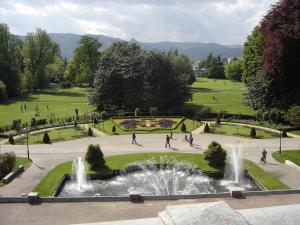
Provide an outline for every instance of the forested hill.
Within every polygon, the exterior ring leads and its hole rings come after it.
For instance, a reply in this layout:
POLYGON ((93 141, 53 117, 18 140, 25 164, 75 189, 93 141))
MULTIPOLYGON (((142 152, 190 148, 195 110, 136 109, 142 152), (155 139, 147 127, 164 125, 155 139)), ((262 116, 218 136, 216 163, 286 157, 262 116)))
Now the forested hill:
MULTIPOLYGON (((188 56, 194 61, 204 59, 211 53, 214 55, 221 55, 222 58, 233 57, 237 57, 242 56, 242 46, 235 45, 231 46, 222 45, 214 43, 187 42, 155 42, 151 43, 147 42, 140 42, 133 40, 130 42, 135 42, 145 49, 151 50, 155 50, 166 51, 178 49, 178 52, 184 54, 188 56)), ((75 34, 53 33, 49 33, 50 37, 56 42, 60 45, 61 51, 63 57, 71 58, 73 51, 77 45, 81 35, 75 34)), ((90 35, 98 38, 101 43, 103 44, 102 48, 104 49, 108 47, 112 44, 116 42, 123 41, 122 39, 116 38, 100 35, 90 35)), ((21 40, 25 38, 24 36, 21 36, 21 40)))

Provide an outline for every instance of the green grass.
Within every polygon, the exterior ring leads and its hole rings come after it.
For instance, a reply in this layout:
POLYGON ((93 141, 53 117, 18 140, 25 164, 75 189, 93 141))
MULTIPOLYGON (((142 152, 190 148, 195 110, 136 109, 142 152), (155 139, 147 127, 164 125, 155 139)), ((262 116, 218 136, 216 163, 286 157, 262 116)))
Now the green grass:
POLYGON ((69 89, 59 89, 50 91, 46 91, 39 93, 24 95, 24 96, 12 99, 9 103, 0 104, 0 126, 11 125, 14 119, 21 119, 22 123, 28 122, 30 124, 31 119, 35 114, 35 108, 37 104, 40 114, 36 119, 42 119, 46 118, 49 119, 52 113, 56 118, 60 118, 70 116, 75 116, 75 108, 78 108, 80 115, 92 111, 96 108, 88 104, 87 96, 91 89, 89 88, 71 88, 69 89), (24 103, 27 107, 27 111, 24 110, 24 103), (21 108, 21 104, 23 107, 23 114, 21 108), (47 109, 47 104, 49 109, 47 109))
MULTIPOLYGON (((105 156, 106 164, 109 169, 101 170, 96 173, 100 175, 110 172, 110 170, 121 170, 129 164, 138 161, 143 161, 148 159, 152 159, 160 163, 160 156, 166 156, 169 158, 175 158, 179 162, 189 162, 194 164, 201 170, 208 172, 216 172, 221 171, 217 168, 214 168, 208 165, 207 161, 204 160, 203 155, 198 154, 180 153, 143 153, 139 154, 118 155, 114 156, 106 157, 105 156)), ((58 183, 60 181, 64 174, 72 174, 72 161, 66 162, 57 166, 48 173, 34 189, 33 191, 39 192, 41 196, 49 196, 53 194, 58 183)), ((95 171, 88 170, 90 174, 95 174, 95 171)))
MULTIPOLYGON (((233 125, 223 124, 221 123, 220 125, 215 123, 211 125, 211 132, 214 133, 222 134, 226 135, 235 136, 249 137, 250 139, 250 134, 251 128, 243 126, 233 125)), ((263 130, 257 129, 256 130, 256 138, 258 138, 262 139, 278 137, 278 135, 273 133, 270 133, 263 130)))
MULTIPOLYGON (((198 169, 209 173, 218 172, 222 172, 224 168, 216 168, 209 166, 207 162, 202 154, 188 153, 141 153, 139 154, 117 155, 115 156, 105 157, 106 163, 107 168, 97 171, 97 172, 89 170, 88 173, 93 174, 103 175, 111 172, 111 170, 121 170, 129 164, 138 161, 144 161, 149 159, 153 159, 159 164, 161 157, 167 157, 167 159, 173 159, 175 158, 177 162, 182 162, 191 163, 195 165, 198 169)), ((57 166, 48 173, 40 182, 34 189, 33 191, 39 192, 41 196, 49 196, 53 194, 59 182, 64 175, 72 173, 72 162, 71 161, 63 163, 57 166)), ((264 171, 252 162, 245 159, 245 169, 252 173, 256 179, 268 189, 271 190, 288 189, 288 187, 272 176, 264 171)))
POLYGON ((281 156, 279 152, 276 152, 272 153, 273 158, 279 162, 284 163, 285 160, 289 160, 296 164, 296 165, 300 166, 300 150, 284 150, 283 152, 282 150, 281 156))
POLYGON ((219 80, 204 78, 197 78, 196 82, 194 82, 192 86, 193 90, 193 96, 192 100, 187 103, 188 107, 192 108, 197 109, 201 106, 209 107, 213 112, 227 111, 229 113, 233 114, 254 115, 255 113, 251 108, 243 104, 242 105, 243 95, 246 90, 245 84, 241 82, 237 82, 228 80, 219 80), (213 101, 213 95, 217 99, 213 101))
POLYGON ((264 186, 268 190, 282 190, 289 189, 289 187, 285 184, 283 183, 279 180, 263 170, 254 163, 253 162, 248 160, 244 160, 245 163, 244 168, 250 172, 254 177, 256 181, 264 186))
MULTIPOLYGON (((23 165, 25 169, 29 168, 31 165, 32 163, 33 162, 24 157, 16 157, 16 160, 15 165, 13 169, 13 170, 17 168, 21 165, 23 165)), ((4 186, 5 185, 1 180, 0 183, 0 187, 4 186)))
MULTIPOLYGON (((116 129, 116 133, 117 135, 132 134, 133 130, 131 131, 132 130, 127 131, 122 129, 118 126, 117 127, 111 119, 104 121, 104 125, 103 122, 98 123, 95 128, 105 133, 110 135, 114 135, 112 131, 112 127, 115 125, 116 129)), ((186 118, 183 122, 185 123, 187 129, 186 132, 190 132, 200 126, 200 123, 196 121, 194 121, 194 127, 193 124, 193 120, 187 119, 186 118)), ((146 131, 141 131, 137 130, 134 132, 140 134, 145 133, 167 133, 171 131, 167 129, 158 129, 160 130, 146 131)), ((175 129, 172 130, 173 133, 180 133, 181 131, 181 125, 183 124, 179 124, 179 126, 175 129)), ((92 125, 93 124, 89 125, 92 126, 92 125)))
MULTIPOLYGON (((62 128, 48 131, 48 134, 52 143, 56 142, 63 141, 71 140, 81 138, 88 137, 87 129, 81 128, 74 129, 74 127, 69 127, 71 128, 62 128)), ((32 134, 30 135, 28 141, 29 144, 42 144, 43 136, 44 136, 44 132, 38 132, 40 133, 32 134)), ((26 137, 21 137, 23 138, 15 139, 15 143, 18 144, 26 144, 26 137)))
POLYGON ((290 131, 290 133, 298 135, 300 135, 300 130, 293 130, 295 131, 290 131))

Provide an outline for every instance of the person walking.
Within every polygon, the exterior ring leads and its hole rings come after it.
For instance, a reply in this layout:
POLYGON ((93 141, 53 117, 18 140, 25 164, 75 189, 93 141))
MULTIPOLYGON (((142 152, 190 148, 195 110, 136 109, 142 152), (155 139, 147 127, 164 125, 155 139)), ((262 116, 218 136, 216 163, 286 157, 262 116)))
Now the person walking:
POLYGON ((132 144, 137 144, 136 140, 136 136, 135 132, 133 132, 132 137, 132 144))
POLYGON ((266 160, 267 156, 267 152, 266 149, 263 149, 262 154, 263 159, 264 163, 268 162, 266 160))
POLYGON ((170 144, 170 139, 169 135, 166 135, 166 142, 165 147, 166 149, 168 145, 169 149, 171 147, 170 144))
POLYGON ((193 138, 191 134, 190 133, 189 142, 190 146, 193 146, 193 138))

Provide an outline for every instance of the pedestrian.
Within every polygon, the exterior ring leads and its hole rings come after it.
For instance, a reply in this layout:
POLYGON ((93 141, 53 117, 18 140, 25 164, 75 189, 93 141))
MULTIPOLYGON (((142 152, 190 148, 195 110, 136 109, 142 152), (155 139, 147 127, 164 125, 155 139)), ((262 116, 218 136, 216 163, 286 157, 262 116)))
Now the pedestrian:
POLYGON ((189 140, 190 147, 191 146, 193 146, 193 139, 192 135, 190 135, 189 140))
POLYGON ((132 144, 137 144, 136 140, 136 136, 135 132, 133 132, 132 137, 132 144))
POLYGON ((173 134, 171 130, 170 133, 170 139, 173 139, 173 136, 172 138, 173 134))
POLYGON ((189 141, 187 135, 185 133, 185 141, 189 142, 187 141, 189 141))
POLYGON ((166 142, 165 147, 166 149, 168 145, 169 149, 171 147, 170 144, 170 139, 169 135, 166 135, 166 142))
POLYGON ((263 160, 265 164, 266 162, 267 153, 266 149, 263 149, 262 154, 263 160))

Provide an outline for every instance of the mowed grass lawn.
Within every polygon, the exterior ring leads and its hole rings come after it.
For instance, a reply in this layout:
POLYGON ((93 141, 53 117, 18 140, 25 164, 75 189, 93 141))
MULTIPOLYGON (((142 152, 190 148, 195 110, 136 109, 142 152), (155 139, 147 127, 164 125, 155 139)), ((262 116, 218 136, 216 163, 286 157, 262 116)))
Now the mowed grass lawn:
POLYGON ((191 86, 193 91, 193 99, 186 104, 190 107, 196 109, 200 107, 198 106, 203 106, 211 108, 212 112, 219 112, 222 110, 232 114, 238 114, 240 113, 244 115, 254 115, 255 112, 250 108, 242 103, 244 97, 243 95, 246 90, 245 84, 241 82, 232 81, 228 80, 224 80, 203 78, 197 78, 196 82, 191 86))
MULTIPOLYGON (((236 136, 249 137, 250 139, 250 134, 251 128, 243 126, 232 125, 222 124, 217 124, 215 123, 211 125, 211 130, 209 130, 213 133, 228 135, 232 136, 232 135, 236 136)), ((270 138, 279 137, 279 135, 274 133, 263 131, 265 130, 256 129, 256 138, 270 138)))
MULTIPOLYGON (((120 170, 124 168, 129 164, 137 161, 147 163, 146 159, 147 160, 152 160, 158 163, 175 163, 174 162, 190 163, 196 166, 200 170, 209 173, 218 173, 223 172, 223 168, 219 168, 211 167, 208 163, 204 158, 203 154, 187 153, 170 153, 146 153, 134 154, 120 155, 105 157, 106 167, 95 172, 90 169, 88 171, 89 174, 93 174, 104 175, 109 173, 113 170, 120 170)), ((58 165, 47 174, 34 189, 33 191, 38 192, 42 196, 49 196, 53 194, 59 182, 65 174, 72 174, 72 160, 58 165)), ((288 189, 288 187, 277 179, 272 176, 264 171, 252 162, 247 160, 246 159, 245 168, 252 173, 257 180, 265 186, 268 190, 288 189)))
MULTIPOLYGON (((28 159, 24 157, 16 157, 16 160, 15 165, 13 169, 14 170, 16 169, 21 165, 25 166, 24 167, 24 169, 26 169, 30 167, 32 163, 33 162, 28 159)), ((0 182, 0 187, 5 185, 1 180, 0 182)))
POLYGON ((40 115, 35 119, 42 119, 47 118, 49 123, 49 118, 51 117, 51 113, 54 117, 58 118, 70 116, 76 116, 75 112, 75 108, 79 109, 79 114, 82 114, 93 111, 95 108, 89 104, 87 96, 91 90, 90 88, 82 88, 74 87, 76 88, 64 89, 60 89, 25 95, 21 97, 10 99, 10 103, 0 104, 0 126, 11 125, 14 119, 21 119, 22 123, 28 122, 30 125, 31 118, 35 117, 35 109, 37 105, 40 113, 40 115), (24 108, 25 103, 27 108, 27 112, 24 108), (23 113, 21 110, 21 105, 23 107, 23 113))
POLYGON ((296 165, 300 166, 300 150, 283 150, 281 156, 279 152, 276 152, 272 153, 273 158, 277 160, 279 162, 284 163, 285 160, 289 160, 296 164, 296 165))
MULTIPOLYGON (((52 143, 56 142, 63 141, 71 140, 81 138, 88 137, 88 133, 86 129, 77 127, 76 130, 73 126, 69 128, 62 128, 48 131, 48 134, 52 143)), ((43 138, 45 132, 40 132, 33 134, 29 135, 28 142, 30 144, 42 144, 43 138)), ((18 144, 26 144, 26 137, 22 135, 22 138, 15 139, 15 143, 18 144)))
MULTIPOLYGON (((135 133, 141 134, 144 133, 167 133, 171 131, 174 133, 180 133, 181 131, 181 129, 182 123, 185 123, 187 129, 186 132, 190 132, 199 127, 200 125, 200 123, 199 122, 188 119, 185 119, 185 120, 174 129, 171 130, 167 129, 163 129, 144 131, 135 130, 135 133)), ((101 122, 97 123, 95 128, 105 133, 110 135, 114 135, 112 131, 112 127, 115 126, 116 128, 116 135, 131 134, 132 134, 133 130, 129 130, 127 131, 122 129, 118 126, 111 120, 113 119, 111 119, 104 121, 104 125, 103 122, 101 122)), ((93 126, 91 123, 90 126, 93 126)))

